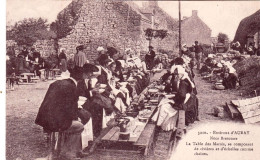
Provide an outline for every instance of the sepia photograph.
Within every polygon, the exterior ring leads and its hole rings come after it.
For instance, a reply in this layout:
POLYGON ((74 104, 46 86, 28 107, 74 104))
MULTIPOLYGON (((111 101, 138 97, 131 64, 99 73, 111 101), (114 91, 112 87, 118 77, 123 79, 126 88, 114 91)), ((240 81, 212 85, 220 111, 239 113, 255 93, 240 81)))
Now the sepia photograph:
POLYGON ((3 81, 0 87, 1 97, 3 97, 3 120, 0 125, 3 131, 3 153, 1 159, 12 160, 188 160, 256 160, 260 158, 260 1, 219 1, 151 0, 144 1, 132 0, 5 0, 5 17, 2 31, 5 37, 1 47, 6 54, 6 61, 1 68, 3 81))

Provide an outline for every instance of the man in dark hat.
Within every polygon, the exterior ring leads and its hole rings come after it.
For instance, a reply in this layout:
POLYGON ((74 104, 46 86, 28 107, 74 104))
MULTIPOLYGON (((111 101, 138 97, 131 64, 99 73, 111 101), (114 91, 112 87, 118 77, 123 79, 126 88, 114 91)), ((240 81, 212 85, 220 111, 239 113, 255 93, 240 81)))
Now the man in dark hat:
POLYGON ((51 153, 50 156, 54 158, 54 157, 63 156, 70 159, 76 158, 76 153, 81 150, 81 133, 84 128, 82 123, 86 123, 90 117, 90 113, 89 115, 85 110, 85 117, 82 117, 82 114, 79 114, 81 109, 78 108, 78 99, 79 99, 77 87, 78 82, 83 79, 88 79, 92 77, 94 72, 98 71, 98 68, 91 64, 85 64, 82 70, 77 67, 73 67, 68 69, 70 72, 70 78, 56 81, 51 84, 40 107, 36 118, 35 123, 43 127, 44 130, 49 133, 54 132, 58 132, 67 133, 71 135, 69 140, 66 141, 62 150, 65 151, 64 155, 59 153, 59 151, 55 153, 51 153), (71 146, 67 149, 66 146, 71 146), (77 120, 80 118, 81 122, 77 120))
POLYGON ((151 46, 147 47, 149 48, 149 50, 147 54, 145 56, 145 62, 148 70, 152 70, 153 66, 154 68, 154 64, 155 52, 153 51, 153 47, 151 46))

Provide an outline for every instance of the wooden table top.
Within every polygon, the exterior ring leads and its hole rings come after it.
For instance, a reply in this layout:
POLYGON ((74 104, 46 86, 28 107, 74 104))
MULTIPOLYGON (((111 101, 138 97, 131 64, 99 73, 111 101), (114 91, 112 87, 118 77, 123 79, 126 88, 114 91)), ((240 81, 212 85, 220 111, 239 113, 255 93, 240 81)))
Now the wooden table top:
POLYGON ((22 73, 19 75, 30 76, 34 76, 34 73, 22 73))
POLYGON ((102 141, 119 142, 128 142, 133 143, 137 142, 142 133, 147 125, 153 113, 157 107, 158 106, 153 106, 150 112, 147 112, 147 115, 145 116, 150 117, 145 121, 147 122, 143 122, 139 121, 138 116, 128 123, 132 123, 132 125, 131 126, 127 128, 127 132, 130 133, 130 138, 127 140, 122 140, 119 138, 120 132, 120 128, 117 126, 113 127, 102 139, 102 141))

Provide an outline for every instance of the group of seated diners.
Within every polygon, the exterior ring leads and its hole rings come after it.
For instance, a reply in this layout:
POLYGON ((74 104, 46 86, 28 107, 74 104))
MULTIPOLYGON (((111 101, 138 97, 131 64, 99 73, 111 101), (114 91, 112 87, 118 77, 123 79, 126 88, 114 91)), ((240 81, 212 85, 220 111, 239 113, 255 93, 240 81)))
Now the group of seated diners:
POLYGON ((205 77, 208 75, 212 76, 210 77, 212 81, 216 81, 215 88, 216 89, 222 90, 223 89, 235 89, 238 83, 238 77, 235 69, 233 66, 237 61, 237 59, 234 59, 230 60, 226 59, 218 60, 214 58, 217 56, 213 55, 209 55, 209 56, 205 61, 200 71, 201 75, 205 77))
MULTIPOLYGON (((73 133, 81 133, 84 129, 89 132, 93 132, 93 138, 94 142, 92 146, 88 148, 88 153, 93 151, 100 140, 99 138, 102 133, 103 129, 108 127, 117 115, 123 114, 129 106, 134 97, 138 95, 149 85, 150 79, 150 72, 146 68, 145 62, 140 60, 140 58, 134 54, 127 54, 128 58, 123 58, 115 52, 110 50, 106 51, 102 46, 97 49, 99 54, 94 64, 90 64, 81 54, 81 47, 77 47, 78 52, 75 56, 75 63, 67 65, 70 74, 70 78, 58 80, 52 83, 49 88, 41 105, 35 123, 43 127, 44 131, 48 133, 56 132, 73 133), (92 122, 92 124, 88 125, 88 122, 92 122), (92 126, 92 128, 89 128, 85 126, 92 126)), ((73 145, 76 140, 72 141, 73 145)), ((85 155, 81 151, 81 155, 85 155)))
POLYGON ((161 78, 161 84, 164 86, 161 88, 166 94, 159 103, 157 112, 155 114, 151 119, 156 122, 157 126, 161 126, 164 131, 175 130, 178 114, 178 110, 185 110, 185 124, 188 125, 199 119, 198 110, 198 99, 196 95, 197 93, 194 81, 193 79, 194 77, 193 73, 189 66, 190 61, 189 61, 183 57, 178 57, 171 62, 171 68, 161 78))

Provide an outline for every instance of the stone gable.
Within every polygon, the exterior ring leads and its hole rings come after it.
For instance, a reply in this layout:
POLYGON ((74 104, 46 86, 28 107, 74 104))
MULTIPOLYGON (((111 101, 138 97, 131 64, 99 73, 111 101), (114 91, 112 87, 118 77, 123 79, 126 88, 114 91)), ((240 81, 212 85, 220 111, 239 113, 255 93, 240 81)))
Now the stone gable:
POLYGON ((206 44, 210 44, 211 42, 211 29, 198 17, 197 12, 198 11, 193 11, 193 15, 190 17, 183 20, 181 25, 182 29, 182 42, 190 46, 197 40, 200 43, 206 44))
MULTIPOLYGON (((125 48, 131 48, 137 52, 143 52, 148 50, 148 45, 149 43, 144 35, 144 30, 151 27, 151 21, 139 12, 136 8, 132 8, 129 4, 123 1, 103 0, 78 0, 79 3, 82 3, 79 13, 79 17, 75 25, 70 33, 66 37, 61 39, 58 41, 59 47, 65 48, 67 54, 76 53, 76 46, 84 44, 85 48, 84 52, 86 53, 87 57, 90 61, 96 59, 97 55, 97 51, 96 50, 98 46, 110 47, 114 47, 119 50, 120 53, 124 53, 125 48)), ((165 46, 165 50, 174 50, 173 44, 176 36, 169 30, 170 36, 164 39, 163 41, 159 40, 154 40, 152 44, 155 46, 155 50, 159 50, 158 46, 165 46)), ((167 25, 160 25, 164 28, 167 29, 167 25)))

